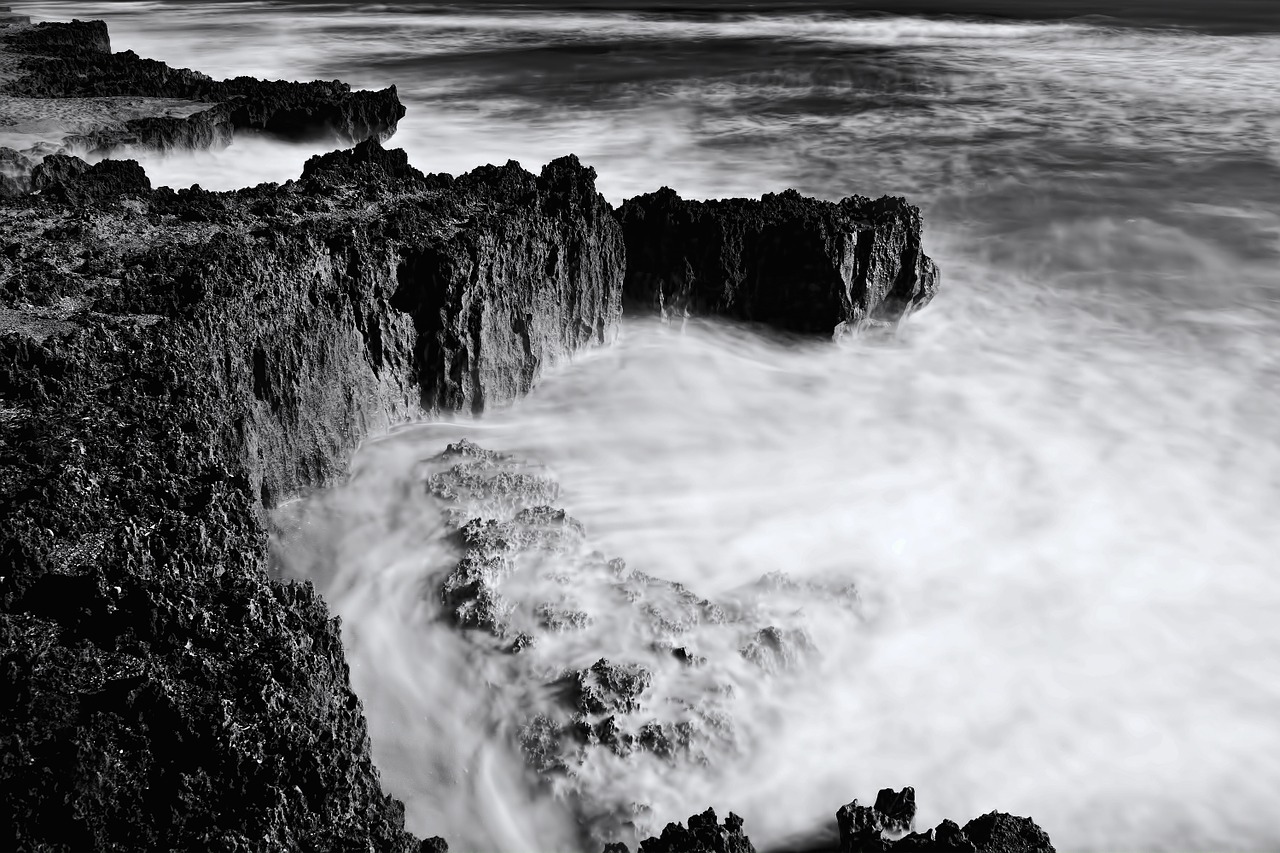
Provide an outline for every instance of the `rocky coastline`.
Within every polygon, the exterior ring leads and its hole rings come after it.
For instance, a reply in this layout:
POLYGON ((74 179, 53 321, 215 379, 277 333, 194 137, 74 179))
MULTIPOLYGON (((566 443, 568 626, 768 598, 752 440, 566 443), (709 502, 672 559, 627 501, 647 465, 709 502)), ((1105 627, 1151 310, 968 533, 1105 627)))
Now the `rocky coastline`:
POLYGON ((405 111, 393 87, 378 92, 354 91, 341 81, 264 81, 246 77, 217 81, 197 71, 171 67, 128 51, 113 53, 106 25, 102 20, 30 25, 20 20, 0 27, 0 169, 0 194, 16 195, 41 187, 32 184, 31 172, 49 153, 99 158, 131 150, 163 151, 213 149, 227 146, 237 133, 258 133, 287 140, 328 139, 351 145, 369 138, 388 139, 405 111))
MULTIPOLYGON (((102 22, 31 25, 0 20, 0 115, 68 103, 86 106, 88 121, 58 139, 0 151, 6 177, 0 210, 0 653, 7 688, 1 700, 0 849, 442 850, 442 839, 421 841, 405 831, 402 805, 381 790, 360 702, 350 687, 339 624, 309 583, 280 583, 268 574, 264 510, 340 478, 359 441, 405 421, 450 412, 478 413, 529 392, 545 369, 615 337, 625 302, 630 310, 717 314, 799 333, 832 335, 870 323, 894 323, 932 298, 939 273, 921 249, 920 213, 902 200, 820 202, 790 193, 729 202, 687 202, 666 190, 613 207, 595 190, 595 171, 567 155, 533 174, 513 162, 456 176, 421 173, 399 151, 382 148, 404 111, 393 91, 358 93, 341 84, 220 81, 111 50, 102 22), (154 188, 137 162, 95 158, 128 147, 159 149, 225 144, 239 131, 321 136, 354 147, 313 158, 296 181, 224 193, 154 188), (92 104, 105 97, 154 99, 188 108, 94 127, 92 104)), ((1051 850, 1046 836, 1005 815, 909 836, 903 795, 840 821, 841 850, 1051 850)), ((701 815, 641 845, 644 850, 750 851, 741 819, 701 815)))

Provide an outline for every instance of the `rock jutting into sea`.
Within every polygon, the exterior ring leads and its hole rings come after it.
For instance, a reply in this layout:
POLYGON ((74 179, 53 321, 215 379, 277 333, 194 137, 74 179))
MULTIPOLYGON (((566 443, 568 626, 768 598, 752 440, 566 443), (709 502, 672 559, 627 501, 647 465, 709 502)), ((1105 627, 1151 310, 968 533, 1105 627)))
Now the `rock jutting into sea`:
POLYGON ((931 301, 940 280, 936 265, 922 252, 920 211, 900 198, 869 199, 854 196, 835 203, 803 197, 793 190, 755 200, 686 201, 666 187, 656 192, 628 200, 617 210, 627 243, 628 263, 624 295, 629 305, 667 312, 708 314, 758 322, 797 333, 841 333, 868 323, 894 323, 931 301))
POLYGON ((102 21, 53 22, 30 25, 21 20, 0 26, 0 194, 13 194, 41 188, 32 185, 31 172, 45 155, 57 153, 99 158, 121 150, 164 151, 223 148, 237 132, 251 131, 291 140, 319 138, 352 145, 369 138, 389 139, 405 111, 393 87, 378 92, 354 91, 342 81, 287 82, 242 77, 218 81, 198 72, 139 57, 131 51, 112 53, 107 27, 102 21))
POLYGON ((613 336, 620 312, 622 238, 590 170, 565 157, 534 176, 511 163, 456 178, 422 175, 372 140, 344 156, 313 159, 301 181, 233 193, 152 190, 136 163, 105 161, 0 207, 0 396, 0 491, 4 665, 7 673, 0 848, 106 849, 121 845, 156 848, 407 849, 401 807, 379 790, 359 701, 351 692, 337 626, 309 584, 281 584, 268 579, 261 508, 333 480, 361 439, 408 418, 441 411, 476 411, 528 391, 541 369, 613 336))
MULTIPOLYGON (((457 176, 423 174, 381 143, 404 112, 393 92, 354 93, 341 83, 290 84, 211 79, 110 50, 101 22, 30 26, 0 19, 2 108, 24 115, 61 104, 78 113, 77 127, 54 145, 2 152, 11 197, 0 200, 0 636, 6 688, 1 699, 0 849, 444 850, 442 839, 418 840, 404 830, 403 806, 381 789, 360 701, 351 689, 338 625, 310 583, 282 583, 268 576, 264 510, 336 480, 359 442, 400 422, 446 413, 479 413, 528 393, 544 370, 617 335, 626 281, 660 281, 677 248, 669 228, 651 246, 634 220, 643 198, 614 211, 595 189, 595 172, 568 155, 531 174, 513 162, 457 176), (360 144, 310 160, 298 180, 231 192, 155 188, 137 162, 73 157, 126 144, 160 148, 226 142, 230 127, 293 135, 318 132, 360 144), (123 121, 103 118, 102 99, 149 109, 146 98, 208 107, 123 121), (660 259, 633 271, 628 257, 660 259)), ((760 270, 740 300, 687 299, 687 307, 823 334, 867 318, 891 319, 926 300, 937 279, 919 248, 919 213, 899 202, 825 204, 785 194, 734 205, 793 236, 826 288, 848 267, 850 302, 801 312, 758 239, 717 245, 717 262, 727 271, 760 270)), ((496 556, 503 536, 533 530, 520 547, 575 547, 583 531, 547 504, 552 494, 490 525, 477 523, 462 533, 479 560, 496 556)), ((642 673, 606 660, 575 675, 574 704, 590 715, 624 717, 647 684, 642 673)), ((487 575, 460 570, 454 586, 439 593, 466 627, 501 633, 512 628, 484 609, 487 575)), ((790 638, 761 629, 749 650, 765 667, 786 665, 790 638)), ((581 615, 563 608, 539 613, 542 630, 573 630, 581 615)), ((653 588, 679 606, 702 606, 655 580, 653 588)), ((461 478, 440 488, 484 490, 487 480, 461 478)), ((688 649, 672 649, 674 662, 698 665, 688 649)), ((741 233, 740 220, 725 214, 721 231, 741 233)), ((720 268, 697 261, 698 283, 720 268)), ((678 245, 685 258, 701 257, 688 239, 678 245)))

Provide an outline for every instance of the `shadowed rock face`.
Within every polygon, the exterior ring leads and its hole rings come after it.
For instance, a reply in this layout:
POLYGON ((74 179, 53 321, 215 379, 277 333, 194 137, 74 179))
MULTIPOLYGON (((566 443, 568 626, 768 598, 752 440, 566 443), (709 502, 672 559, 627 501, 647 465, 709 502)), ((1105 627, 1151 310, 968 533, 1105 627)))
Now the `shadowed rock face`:
POLYGON ((0 607, 3 666, 0 848, 95 849, 412 849, 399 805, 380 791, 359 702, 350 690, 337 626, 309 584, 282 585, 268 579, 259 507, 331 480, 363 436, 410 416, 496 404, 527 391, 545 365, 610 338, 619 317, 623 251, 620 230, 593 184, 594 173, 567 157, 533 176, 513 164, 453 178, 379 167, 395 160, 371 141, 354 153, 310 164, 305 181, 235 193, 152 191, 135 163, 107 161, 87 170, 61 169, 40 196, 0 202, 0 318, 15 330, 0 332, 0 607))
POLYGON ((897 198, 868 199, 856 196, 834 203, 803 197, 793 190, 759 199, 734 199, 702 202, 685 200, 666 188, 624 202, 616 212, 627 242, 628 264, 625 293, 628 305, 665 312, 715 315, 762 323, 797 333, 837 334, 868 322, 895 322, 928 302, 938 287, 938 267, 920 250, 921 222, 918 209, 897 198))

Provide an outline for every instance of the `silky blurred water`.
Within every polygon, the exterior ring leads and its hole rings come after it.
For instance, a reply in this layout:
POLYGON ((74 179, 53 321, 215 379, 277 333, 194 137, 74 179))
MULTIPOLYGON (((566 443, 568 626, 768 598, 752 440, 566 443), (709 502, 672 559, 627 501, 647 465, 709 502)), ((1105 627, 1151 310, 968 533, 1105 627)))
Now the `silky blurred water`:
MULTIPOLYGON (((582 849, 712 807, 741 813, 758 848, 816 844, 841 804, 886 786, 915 785, 924 825, 998 809, 1034 816, 1061 850, 1268 850, 1280 845, 1272 814, 1280 789, 1280 306, 1280 32, 1271 4, 1128 3, 1131 18, 1078 17, 1106 10, 1087 4, 933 3, 931 18, 889 1, 873 16, 833 4, 701 5, 698 10, 603 4, 189 3, 19 3, 39 16, 107 18, 115 47, 221 75, 344 79, 364 88, 395 84, 409 111, 394 140, 421 170, 454 172, 515 158, 531 169, 570 150, 594 167, 611 202, 668 185, 691 197, 751 196, 792 186, 816 196, 904 194, 926 214, 926 249, 943 268, 944 290, 892 340, 802 343, 720 323, 626 320, 619 343, 550 374, 527 400, 479 421, 409 427, 365 447, 344 486, 283 511, 275 548, 284 573, 314 578, 337 613, 387 789, 405 799, 410 827, 466 851, 582 849), (678 672, 648 645, 633 613, 594 597, 586 575, 573 581, 594 626, 549 642, 520 664, 446 625, 433 590, 458 557, 418 466, 461 435, 549 467, 595 548, 729 607, 742 623, 688 626, 681 641, 710 660, 700 675, 678 672), (589 665, 602 655, 654 668, 651 713, 714 706, 732 734, 707 745, 702 760, 592 757, 550 787, 522 763, 515 733, 546 696, 545 673, 589 665), (754 671, 735 652, 748 621, 806 631, 816 653, 785 674, 754 671), (783 594, 755 582, 782 571, 809 593, 783 594), (857 585, 856 607, 817 591, 857 585)), ((144 161, 156 181, 219 188, 294 177, 317 147, 240 139, 224 152, 144 161)), ((526 605, 552 594, 553 575, 578 571, 570 562, 520 580, 511 593, 526 605)))

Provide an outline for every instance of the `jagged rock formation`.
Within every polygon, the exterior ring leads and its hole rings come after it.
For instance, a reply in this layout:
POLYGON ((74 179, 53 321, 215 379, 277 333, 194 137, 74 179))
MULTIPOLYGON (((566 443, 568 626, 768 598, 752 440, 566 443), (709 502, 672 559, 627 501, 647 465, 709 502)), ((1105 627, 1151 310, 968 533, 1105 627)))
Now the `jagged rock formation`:
POLYGON ((158 61, 141 58, 130 51, 112 53, 106 25, 101 21, 75 21, 66 23, 0 26, 0 49, 13 77, 0 87, 0 115, 10 115, 9 127, 21 130, 28 113, 44 99, 58 98, 66 111, 79 103, 81 115, 53 139, 32 141, 19 133, 18 150, 10 148, 1 188, 11 195, 34 188, 26 177, 45 154, 64 153, 98 157, 126 147, 154 150, 203 149, 226 146, 239 131, 257 131, 288 139, 329 138, 350 144, 373 138, 383 141, 392 135, 405 112, 393 87, 377 92, 352 92, 348 85, 337 81, 294 82, 257 80, 246 76, 218 82, 196 71, 171 68, 158 61), (115 102, 132 98, 127 110, 115 102))
POLYGON ((801 625, 802 613, 859 620, 860 602, 853 587, 796 581, 774 573, 718 602, 700 596, 686 586, 646 574, 594 548, 586 527, 553 505, 560 488, 543 468, 462 440, 426 462, 424 481, 453 529, 459 560, 437 589, 444 616, 510 672, 511 686, 545 684, 551 688, 495 706, 520 709, 518 718, 501 722, 516 733, 526 762, 546 786, 569 795, 586 834, 597 841, 639 828, 644 831, 653 804, 637 799, 639 792, 602 792, 581 784, 622 759, 646 762, 651 771, 679 777, 722 765, 748 746, 737 726, 745 684, 786 676, 816 661, 814 644, 801 625))
POLYGON ((797 333, 838 334, 868 322, 895 322, 931 300, 940 281, 936 265, 921 250, 921 221, 918 209, 898 198, 868 199, 856 196, 834 203, 803 197, 792 190, 758 199, 733 199, 703 202, 682 200, 673 190, 665 189, 625 201, 616 212, 627 240, 628 265, 625 293, 629 306, 668 312, 717 315, 766 324, 797 333))
POLYGON ((1046 833, 1030 819, 999 812, 992 812, 970 821, 962 829, 952 820, 944 820, 935 828, 919 833, 911 832, 916 811, 914 789, 907 787, 900 791, 881 789, 873 806, 861 806, 856 800, 837 811, 837 820, 840 836, 840 853, 1055 853, 1046 833))
MULTIPOLYGON (((860 806, 856 800, 840 809, 837 814, 840 853, 1055 853, 1047 835, 1030 819, 994 812, 972 820, 962 830, 954 821, 944 820, 935 828, 923 833, 910 833, 916 811, 913 787, 900 790, 881 789, 873 806, 860 806)), ((709 809, 702 814, 689 817, 687 829, 679 823, 667 824, 660 836, 641 841, 638 853, 754 853, 754 848, 744 831, 744 820, 731 813, 721 827, 713 811, 709 809)), ((604 846, 603 853, 630 853, 625 844, 615 842, 604 846)))
POLYGON ((371 141, 352 153, 311 163, 304 181, 234 193, 150 190, 137 164, 105 162, 89 169, 51 169, 43 194, 0 203, 0 560, 0 634, 7 688, 0 699, 5 764, 0 771, 0 848, 91 849, 412 849, 399 805, 380 791, 359 702, 350 690, 337 626, 309 584, 282 585, 267 579, 260 507, 332 479, 361 438, 404 418, 445 410, 476 410, 526 392, 545 365, 609 339, 620 316, 622 237, 588 170, 566 157, 533 176, 512 163, 461 176, 423 176, 371 141))
MULTIPOLYGON (((689 816, 687 829, 678 822, 668 823, 659 837, 646 839, 639 844, 639 853, 755 853, 755 848, 743 831, 744 823, 742 818, 731 812, 720 826, 714 811, 708 808, 703 814, 689 816)), ((607 853, 627 853, 626 845, 615 844, 605 848, 607 853)))
POLYGON ((911 829, 916 813, 914 789, 908 787, 899 792, 889 789, 881 789, 873 806, 861 806, 857 800, 840 808, 836 814, 841 841, 841 853, 848 853, 878 844, 885 832, 893 836, 900 836, 911 829))

